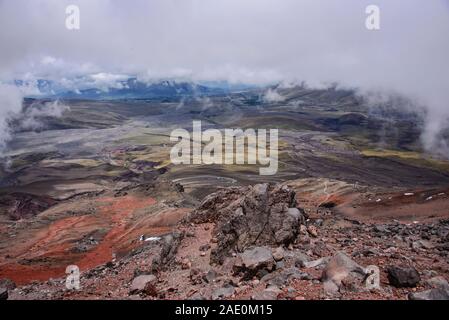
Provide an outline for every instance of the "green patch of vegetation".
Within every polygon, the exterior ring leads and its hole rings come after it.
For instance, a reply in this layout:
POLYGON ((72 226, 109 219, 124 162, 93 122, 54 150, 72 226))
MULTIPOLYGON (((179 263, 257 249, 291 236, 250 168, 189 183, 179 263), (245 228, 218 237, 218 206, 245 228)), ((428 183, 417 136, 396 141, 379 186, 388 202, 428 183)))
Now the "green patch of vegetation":
POLYGON ((361 152, 363 156, 370 157, 389 158, 405 162, 414 165, 422 167, 431 168, 436 170, 445 172, 449 172, 449 161, 444 160, 435 158, 432 157, 419 152, 402 150, 378 149, 362 149, 361 152))

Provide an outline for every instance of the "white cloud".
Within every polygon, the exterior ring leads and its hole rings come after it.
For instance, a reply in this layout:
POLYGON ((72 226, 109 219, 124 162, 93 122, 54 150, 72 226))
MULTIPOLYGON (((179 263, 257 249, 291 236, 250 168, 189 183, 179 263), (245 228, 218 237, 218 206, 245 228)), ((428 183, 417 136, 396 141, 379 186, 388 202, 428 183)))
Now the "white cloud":
POLYGON ((427 110, 427 119, 424 136, 426 146, 438 147, 438 142, 428 137, 437 137, 447 125, 449 93, 447 75, 449 71, 449 3, 445 0, 375 0, 381 11, 381 31, 368 31, 365 27, 365 8, 374 1, 367 0, 135 0, 131 2, 118 0, 32 0, 2 0, 0 4, 0 40, 2 47, 0 54, 0 79, 10 79, 28 74, 38 77, 63 80, 77 90, 82 86, 80 81, 95 82, 104 87, 114 80, 114 75, 136 75, 149 81, 155 78, 191 78, 195 80, 224 80, 248 83, 272 83, 280 81, 303 80, 310 84, 337 82, 344 86, 393 91, 407 96, 425 106, 427 110), (78 32, 65 29, 65 7, 69 4, 78 4, 81 11, 81 28, 78 32))
POLYGON ((3 151, 7 143, 11 137, 9 122, 11 118, 22 110, 22 105, 23 93, 20 89, 15 86, 11 85, 0 84, 0 153, 3 151))
POLYGON ((265 102, 281 102, 285 100, 285 98, 277 92, 277 91, 270 88, 271 89, 268 89, 263 98, 265 102))

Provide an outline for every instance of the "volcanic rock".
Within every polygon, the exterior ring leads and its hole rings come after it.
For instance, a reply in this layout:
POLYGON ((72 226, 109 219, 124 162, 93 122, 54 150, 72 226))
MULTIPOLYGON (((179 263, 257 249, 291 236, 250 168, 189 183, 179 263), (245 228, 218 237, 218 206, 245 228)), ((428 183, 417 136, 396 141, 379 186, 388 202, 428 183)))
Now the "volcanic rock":
POLYGON ((278 295, 282 292, 280 289, 274 286, 271 286, 266 289, 257 293, 250 298, 253 300, 277 300, 278 295))
POLYGON ((274 257, 275 261, 279 261, 284 259, 284 251, 282 247, 278 247, 278 248, 274 250, 273 255, 273 259, 274 257))
POLYGON ((334 294, 338 292, 343 282, 346 286, 349 282, 353 286, 357 286, 357 284, 361 284, 365 276, 365 272, 364 268, 355 262, 348 256, 342 252, 337 252, 329 261, 323 271, 322 277, 321 279, 324 284, 324 288, 326 293, 334 294))
POLYGON ((46 210, 55 204, 57 204, 55 200, 49 197, 30 195, 32 194, 18 193, 11 193, 13 194, 4 195, 0 197, 0 204, 4 205, 8 207, 8 214, 10 218, 14 220, 27 219, 33 217, 42 212, 46 210))
POLYGON ((142 275, 133 279, 130 290, 130 294, 135 294, 141 292, 142 292, 146 289, 149 284, 154 286, 156 284, 157 280, 156 276, 152 275, 142 275))
POLYGON ((162 238, 162 242, 160 251, 159 255, 153 258, 152 264, 152 268, 154 272, 159 271, 170 266, 171 262, 173 262, 177 252, 179 246, 181 242, 184 237, 184 233, 178 232, 174 232, 167 235, 162 238))
POLYGON ((217 239, 217 247, 211 251, 211 262, 221 264, 232 249, 241 252, 253 246, 274 245, 283 245, 287 246, 295 241, 299 232, 299 226, 305 221, 304 212, 296 207, 295 192, 286 186, 269 184, 257 184, 259 185, 237 188, 227 188, 207 196, 200 206, 187 218, 187 222, 200 223, 213 222, 217 223, 213 232, 213 237, 217 239))
POLYGON ((0 288, 0 300, 7 300, 8 298, 8 289, 4 288, 0 288))
POLYGON ((426 281, 426 282, 430 287, 434 288, 448 290, 449 292, 449 284, 445 278, 440 276, 436 276, 438 277, 434 277, 426 281))
POLYGON ((233 295, 235 291, 235 289, 232 285, 228 284, 224 286, 215 290, 212 294, 212 299, 215 300, 221 299, 223 298, 227 298, 233 295))
POLYGON ((245 279, 250 279, 255 276, 261 277, 275 269, 275 263, 270 249, 265 247, 255 247, 255 248, 247 250, 239 255, 234 265, 234 272, 238 274, 242 273, 245 279))
POLYGON ((409 300, 449 300, 449 291, 439 288, 437 289, 433 289, 415 293, 413 292, 408 295, 409 300))
POLYGON ((303 280, 313 280, 312 276, 307 273, 303 272, 296 268, 292 267, 281 271, 276 270, 275 272, 266 275, 260 280, 268 284, 266 285, 271 285, 279 287, 286 286, 289 281, 294 279, 303 280))
POLYGON ((404 287, 416 287, 420 280, 420 276, 416 269, 411 267, 406 267, 390 266, 387 270, 388 275, 388 279, 391 285, 399 288, 404 287))

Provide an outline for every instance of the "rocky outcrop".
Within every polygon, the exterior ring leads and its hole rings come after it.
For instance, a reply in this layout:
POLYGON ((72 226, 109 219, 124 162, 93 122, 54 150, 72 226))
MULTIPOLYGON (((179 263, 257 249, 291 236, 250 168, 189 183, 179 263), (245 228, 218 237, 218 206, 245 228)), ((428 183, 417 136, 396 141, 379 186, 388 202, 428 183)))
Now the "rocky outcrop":
POLYGON ((179 246, 181 242, 184 237, 184 233, 176 231, 163 237, 161 242, 162 242, 159 254, 153 258, 152 264, 152 268, 153 272, 158 272, 164 269, 167 269, 174 260, 179 246))
POLYGON ((253 246, 274 245, 288 245, 295 241, 299 233, 299 227, 305 220, 304 211, 296 207, 295 192, 286 186, 269 184, 259 184, 251 187, 231 188, 221 190, 208 196, 196 210, 191 213, 187 220, 194 223, 214 222, 216 226, 213 232, 218 244, 211 252, 211 262, 222 263, 225 257, 233 250, 240 252, 253 246))
POLYGON ((39 196, 23 193, 11 193, 13 194, 1 195, 0 198, 0 205, 8 208, 7 210, 9 217, 13 220, 27 219, 33 217, 46 210, 55 204, 57 204, 55 200, 49 197, 39 196))

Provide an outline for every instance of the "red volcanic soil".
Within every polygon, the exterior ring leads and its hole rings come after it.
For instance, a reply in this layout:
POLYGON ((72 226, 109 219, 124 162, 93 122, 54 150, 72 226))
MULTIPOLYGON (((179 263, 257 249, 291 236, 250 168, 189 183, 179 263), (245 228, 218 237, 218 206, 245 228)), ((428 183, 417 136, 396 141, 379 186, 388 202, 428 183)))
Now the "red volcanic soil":
POLYGON ((327 212, 333 215, 337 214, 365 222, 377 223, 389 222, 396 220, 406 223, 417 221, 431 221, 449 217, 449 189, 444 188, 439 189, 417 190, 410 191, 401 189, 385 189, 361 187, 356 188, 352 185, 337 181, 329 181, 319 184, 303 182, 299 179, 300 183, 294 182, 290 183, 297 193, 297 201, 300 207, 305 208, 308 213, 314 215, 320 213, 327 212))
POLYGON ((99 201, 110 202, 110 204, 102 207, 101 212, 102 215, 109 218, 112 224, 111 228, 102 241, 95 249, 87 253, 81 260, 76 263, 81 270, 86 270, 109 261, 112 260, 114 248, 121 245, 120 244, 127 230, 127 220, 134 211, 157 203, 155 199, 151 198, 139 201, 135 197, 128 196, 121 198, 104 198, 99 201))
POLYGON ((158 202, 153 198, 141 198, 134 196, 129 195, 122 197, 103 197, 96 199, 97 207, 96 213, 79 216, 62 218, 45 226, 31 237, 26 243, 14 243, 9 251, 11 257, 0 262, 0 278, 8 278, 20 285, 28 283, 34 280, 45 281, 49 279, 63 276, 68 265, 75 264, 82 270, 87 270, 112 260, 114 255, 128 252, 139 245, 138 237, 142 234, 157 236, 169 232, 171 228, 189 210, 184 208, 167 208, 154 215, 138 214, 139 210, 154 206, 158 202), (73 250, 77 241, 90 233, 100 229, 105 231, 104 235, 97 245, 86 252, 77 252, 73 250))

